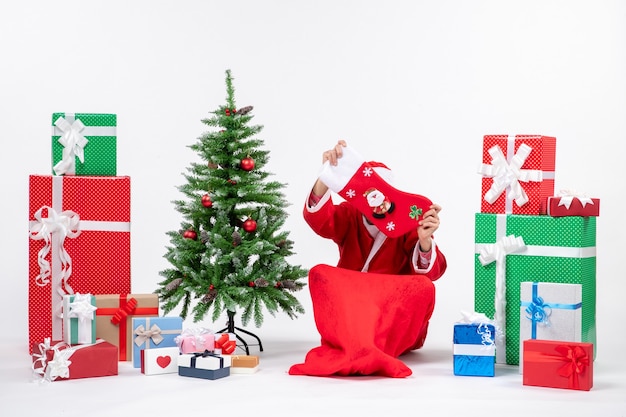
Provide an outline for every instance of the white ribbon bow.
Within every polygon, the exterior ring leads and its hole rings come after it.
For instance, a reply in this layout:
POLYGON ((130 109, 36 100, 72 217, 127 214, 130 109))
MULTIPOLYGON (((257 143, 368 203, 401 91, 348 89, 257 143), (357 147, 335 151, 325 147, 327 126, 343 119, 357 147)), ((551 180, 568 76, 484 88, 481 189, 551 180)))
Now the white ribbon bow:
POLYGON ((157 345, 160 344, 164 337, 161 334, 161 329, 155 324, 153 324, 150 329, 145 329, 144 325, 141 325, 136 328, 134 332, 137 336, 135 337, 134 342, 137 346, 140 346, 150 339, 157 345))
POLYGON ((91 294, 85 294, 75 293, 73 300, 69 305, 68 318, 78 318, 80 323, 85 323, 93 320, 93 314, 96 309, 96 307, 91 304, 91 294))
POLYGON ((538 182, 542 181, 543 177, 542 171, 521 169, 522 166, 532 150, 532 148, 526 144, 521 144, 509 163, 498 145, 494 146, 487 151, 492 157, 492 165, 481 164, 478 172, 482 175, 489 178, 493 178, 493 183, 491 187, 485 194, 484 198, 488 203, 493 204, 496 200, 504 191, 508 189, 510 199, 515 201, 518 206, 522 206, 527 203, 529 199, 520 182, 527 182, 531 181, 538 182))
POLYGON ((61 278, 62 288, 66 289, 67 293, 71 294, 73 291, 67 283, 72 271, 72 260, 68 253, 63 246, 66 237, 74 238, 80 235, 80 218, 78 214, 72 211, 68 210, 58 213, 52 208, 47 206, 43 206, 33 214, 36 222, 32 223, 30 230, 30 238, 34 240, 44 240, 45 244, 43 248, 38 252, 38 263, 40 268, 40 272, 36 279, 36 284, 40 286, 44 286, 50 283, 51 270, 50 263, 45 259, 51 249, 51 241, 54 233, 58 240, 59 248, 59 256, 61 263, 61 278), (47 217, 43 217, 43 210, 47 210, 47 217))
POLYGON ((54 123, 64 134, 57 140, 63 147, 62 160, 57 163, 53 168, 56 175, 63 175, 68 173, 75 174, 75 158, 77 157, 84 164, 84 148, 88 142, 81 132, 84 130, 85 126, 79 119, 74 120, 71 124, 63 117, 59 117, 54 123))
POLYGON ((559 201, 558 206, 565 206, 568 210, 574 198, 578 198, 581 203, 582 207, 584 207, 588 204, 594 205, 593 200, 585 195, 584 193, 580 193, 576 191, 567 189, 565 190, 561 190, 558 195, 561 197, 559 201))

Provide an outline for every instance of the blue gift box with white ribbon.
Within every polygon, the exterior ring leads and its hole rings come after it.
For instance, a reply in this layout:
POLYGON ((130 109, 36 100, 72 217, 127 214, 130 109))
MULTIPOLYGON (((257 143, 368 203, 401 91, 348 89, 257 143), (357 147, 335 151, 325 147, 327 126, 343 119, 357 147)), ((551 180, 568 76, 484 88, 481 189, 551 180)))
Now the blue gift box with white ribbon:
POLYGON ((453 363, 454 375, 463 376, 484 376, 493 377, 495 374, 495 339, 496 333, 494 325, 489 323, 456 323, 454 326, 453 339, 453 363))

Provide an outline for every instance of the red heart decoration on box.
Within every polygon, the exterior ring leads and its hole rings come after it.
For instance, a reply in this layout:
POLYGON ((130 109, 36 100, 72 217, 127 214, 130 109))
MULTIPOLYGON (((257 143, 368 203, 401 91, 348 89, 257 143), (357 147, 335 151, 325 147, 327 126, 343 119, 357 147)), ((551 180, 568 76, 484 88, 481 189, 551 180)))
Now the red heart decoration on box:
POLYGON ((165 368, 171 363, 171 357, 169 356, 159 356, 156 361, 159 366, 164 369, 165 368))

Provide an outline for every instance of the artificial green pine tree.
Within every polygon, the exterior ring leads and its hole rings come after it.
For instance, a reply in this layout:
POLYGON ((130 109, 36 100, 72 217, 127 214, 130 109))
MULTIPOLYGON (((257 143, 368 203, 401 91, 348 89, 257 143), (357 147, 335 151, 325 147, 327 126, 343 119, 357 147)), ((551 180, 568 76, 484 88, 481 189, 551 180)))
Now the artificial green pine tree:
POLYGON ((235 312, 240 312, 243 325, 247 325, 252 318, 257 328, 262 325, 264 309, 274 316, 276 311, 282 311, 292 319, 305 310, 292 292, 302 289, 305 285, 301 280, 309 272, 299 266, 290 265, 286 259, 293 254, 293 243, 289 238, 289 233, 281 230, 287 217, 285 209, 288 205, 282 192, 285 184, 267 179, 271 175, 263 169, 268 160, 269 152, 262 149, 264 142, 256 136, 264 129, 259 125, 250 125, 252 105, 237 109, 235 101, 231 72, 226 70, 226 104, 211 113, 211 117, 201 121, 213 129, 198 138, 197 142, 189 147, 199 154, 202 163, 191 163, 184 175, 186 183, 178 187, 187 199, 173 201, 178 212, 182 214, 181 230, 168 232, 171 244, 164 255, 172 266, 159 273, 164 278, 155 292, 160 296, 163 312, 167 313, 182 304, 181 315, 185 319, 192 312, 194 322, 200 321, 212 310, 212 322, 216 321, 225 310, 228 314, 230 332, 235 312))

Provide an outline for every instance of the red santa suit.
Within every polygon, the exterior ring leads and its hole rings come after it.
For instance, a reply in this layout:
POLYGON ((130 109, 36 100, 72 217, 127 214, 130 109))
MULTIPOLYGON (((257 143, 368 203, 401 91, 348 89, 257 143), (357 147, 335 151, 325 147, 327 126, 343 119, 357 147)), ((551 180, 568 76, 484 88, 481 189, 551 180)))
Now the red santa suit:
POLYGON ((424 254, 419 250, 417 229, 397 238, 389 238, 367 223, 363 215, 352 205, 346 202, 334 204, 331 199, 331 193, 327 192, 314 206, 309 200, 304 208, 304 219, 319 236, 333 240, 338 246, 340 255, 337 267, 318 265, 310 269, 309 283, 316 325, 321 337, 321 345, 308 352, 304 363, 293 365, 288 372, 292 375, 328 376, 333 375, 377 375, 393 377, 405 377, 413 373, 397 356, 423 346, 435 301, 435 290, 433 282, 442 276, 446 269, 446 260, 434 241, 430 252, 424 254))

